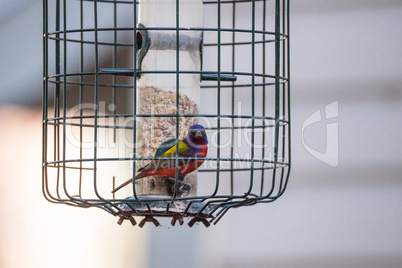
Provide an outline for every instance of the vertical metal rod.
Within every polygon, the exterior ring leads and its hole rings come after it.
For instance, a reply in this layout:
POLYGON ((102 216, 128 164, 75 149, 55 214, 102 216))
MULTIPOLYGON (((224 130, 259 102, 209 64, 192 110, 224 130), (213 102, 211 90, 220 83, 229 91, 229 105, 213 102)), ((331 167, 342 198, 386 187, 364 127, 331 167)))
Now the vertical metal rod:
POLYGON ((94 153, 94 158, 93 156, 94 164, 93 162, 94 170, 94 178, 93 176, 94 184, 94 189, 95 193, 98 197, 98 198, 102 199, 99 194, 97 188, 97 158, 98 136, 98 113, 99 91, 99 62, 98 39, 98 22, 97 24, 98 19, 97 14, 98 16, 98 1, 94 0, 94 28, 95 62, 95 76, 94 99, 94 153))
MULTIPOLYGON (((234 165, 234 161, 230 161, 230 194, 233 195, 234 193, 234 175, 233 171, 234 165)), ((235 70, 235 31, 233 31, 232 34, 232 72, 236 71, 235 70)), ((230 156, 233 160, 234 154, 234 122, 235 120, 233 116, 231 120, 232 127, 231 132, 231 151, 230 156)), ((235 83, 233 80, 232 85, 232 94, 231 105, 232 111, 231 109, 232 116, 235 114, 235 83)), ((234 1, 232 4, 232 29, 235 29, 236 23, 235 17, 236 11, 236 4, 234 1)))
POLYGON ((216 187, 214 192, 212 196, 214 196, 217 194, 220 182, 220 166, 221 144, 221 137, 220 133, 221 121, 221 69, 221 2, 222 1, 218 0, 218 5, 217 36, 217 56, 218 60, 217 65, 217 121, 217 129, 218 133, 217 134, 217 164, 216 183, 216 187))
POLYGON ((66 132, 67 120, 66 116, 67 110, 67 56, 67 5, 66 0, 63 0, 63 111, 62 120, 63 124, 62 128, 63 130, 62 143, 63 141, 62 150, 62 162, 63 186, 64 193, 67 198, 74 203, 77 204, 75 199, 68 192, 67 185, 66 162, 67 138, 66 132))
MULTIPOLYGON (((97 184, 97 166, 98 158, 97 160, 98 146, 98 125, 99 103, 99 57, 98 26, 98 1, 94 0, 94 34, 95 56, 95 84, 94 91, 95 89, 94 96, 94 159, 93 157, 94 165, 94 175, 93 179, 94 183, 94 191, 96 196, 102 201, 109 205, 107 209, 112 210, 111 206, 117 211, 121 212, 121 209, 113 203, 105 199, 99 194, 97 184)), ((101 207, 105 209, 105 207, 101 207)))
MULTIPOLYGON (((112 185, 113 188, 111 189, 115 189, 115 176, 113 176, 112 185)), ((112 198, 115 199, 115 192, 113 192, 112 198)))
POLYGON ((287 77, 288 81, 287 82, 288 85, 287 90, 288 101, 287 106, 288 117, 287 119, 289 123, 288 126, 289 130, 289 147, 288 145, 289 152, 289 156, 288 154, 289 160, 289 164, 290 162, 290 143, 291 139, 290 132, 290 123, 291 119, 290 114, 290 2, 291 1, 287 0, 287 15, 286 13, 287 21, 287 77))
MULTIPOLYGON (((60 0, 56 0, 56 14, 55 29, 57 33, 56 35, 55 48, 55 66, 56 70, 55 71, 58 76, 56 78, 55 90, 54 101, 54 117, 57 118, 60 116, 60 75, 59 77, 60 71, 60 33, 59 35, 60 27, 60 0)), ((60 132, 59 119, 55 120, 54 133, 54 160, 60 160, 60 132)), ((56 192, 58 198, 60 199, 59 187, 60 181, 60 165, 61 164, 57 163, 57 167, 56 192)))
MULTIPOLYGON (((113 75, 113 81, 112 100, 114 109, 113 112, 114 117, 113 119, 114 123, 113 134, 113 142, 116 143, 116 135, 117 129, 116 127, 117 123, 117 119, 116 115, 117 111, 117 106, 116 85, 117 82, 116 75, 113 75)), ((114 20, 114 24, 113 22, 114 28, 114 34, 113 38, 114 42, 113 49, 113 68, 117 68, 117 44, 116 46, 117 40, 117 4, 115 1, 113 4, 114 20)))
POLYGON ((283 143, 282 154, 285 159, 286 128, 288 129, 287 136, 287 149, 288 165, 286 175, 285 174, 285 168, 282 168, 281 180, 280 181, 280 186, 278 190, 278 193, 275 198, 277 198, 283 194, 287 186, 290 173, 291 165, 291 143, 290 102, 290 19, 289 15, 290 9, 289 4, 289 0, 283 0, 283 19, 282 24, 283 30, 286 36, 286 40, 283 41, 283 77, 287 78, 286 84, 282 85, 283 99, 283 106, 282 110, 284 119, 287 119, 288 123, 286 126, 283 126, 283 136, 282 145, 283 143), (286 115, 286 111, 287 113, 287 118, 286 115))
POLYGON ((48 116, 48 105, 47 107, 48 99, 48 0, 43 0, 43 61, 43 81, 42 104, 42 113, 43 111, 42 120, 42 192, 45 197, 47 197, 46 192, 49 192, 47 185, 48 185, 47 180, 47 161, 48 139, 47 135, 48 129, 47 130, 48 122, 47 120, 48 116))
MULTIPOLYGON (((80 116, 80 149, 80 159, 82 159, 83 155, 83 145, 82 147, 83 141, 83 117, 82 119, 83 113, 84 86, 83 83, 84 77, 82 74, 84 71, 84 38, 84 34, 81 30, 80 35, 80 41, 81 39, 80 48, 80 73, 81 71, 80 79, 79 94, 80 116)), ((82 196, 82 169, 83 165, 82 161, 80 161, 79 166, 80 166, 79 173, 79 193, 80 199, 82 196)), ((83 1, 85 0, 81 0, 80 3, 80 26, 82 30, 84 27, 83 22, 83 1)))
MULTIPOLYGON (((286 56, 285 43, 285 39, 281 41, 282 49, 282 76, 286 78, 286 56)), ((281 84, 282 90, 282 116, 285 120, 286 118, 286 83, 281 84)), ((281 154, 284 161, 285 157, 285 153, 286 147, 285 148, 286 136, 285 134, 286 128, 285 124, 281 127, 282 131, 282 150, 281 154)), ((285 14, 285 0, 283 0, 282 3, 282 30, 285 34, 286 19, 285 14)), ((281 173, 280 182, 279 186, 278 193, 280 193, 283 185, 283 181, 285 170, 285 168, 281 168, 281 173)))
MULTIPOLYGON (((179 74, 180 70, 179 59, 180 50, 179 49, 180 40, 179 35, 179 28, 180 24, 179 17, 179 10, 180 6, 179 4, 179 0, 176 0, 176 140, 179 140, 179 106, 179 81, 180 83, 179 74)), ((178 167, 179 147, 177 144, 176 148, 175 165, 175 179, 174 190, 171 202, 172 204, 175 199, 177 194, 178 176, 178 167)))
POLYGON ((66 1, 68 0, 63 0, 63 120, 63 134, 62 139, 63 143, 62 162, 63 185, 65 195, 70 198, 70 197, 67 190, 66 163, 66 150, 67 146, 66 145, 66 123, 67 97, 67 75, 66 77, 67 69, 67 22, 66 1))
POLYGON ((252 0, 252 54, 252 67, 252 77, 251 75, 252 81, 251 86, 252 86, 251 90, 252 94, 252 117, 251 115, 252 123, 251 144, 251 160, 250 165, 251 163, 250 172, 250 183, 249 188, 245 195, 249 195, 252 190, 253 184, 254 175, 254 171, 255 145, 255 135, 254 131, 255 125, 255 0, 252 0))
POLYGON ((268 196, 270 195, 275 187, 275 181, 277 165, 278 155, 279 130, 280 104, 280 78, 279 80, 280 74, 280 0, 275 0, 275 122, 274 153, 274 162, 272 180, 272 187, 270 192, 268 196))
POLYGON ((137 3, 135 0, 133 4, 134 28, 133 37, 134 42, 133 51, 134 60, 133 58, 133 67, 134 71, 133 80, 133 117, 134 121, 133 136, 133 179, 132 186, 133 194, 136 200, 140 203, 141 203, 139 199, 138 198, 136 191, 135 179, 136 171, 136 162, 137 158, 136 151, 137 145, 136 141, 137 125, 137 67, 136 69, 137 63, 136 65, 137 59, 137 26, 137 3))
MULTIPOLYGON (((217 120, 218 118, 217 125, 217 160, 216 183, 214 191, 208 198, 214 197, 217 193, 219 188, 220 178, 220 145, 221 147, 220 140, 220 124, 221 114, 220 106, 221 102, 220 97, 221 90, 220 86, 221 66, 221 1, 219 0, 217 2, 217 14, 218 18, 217 23, 217 61, 218 59, 217 66, 217 120)), ((208 205, 214 202, 214 200, 210 200, 198 211, 198 215, 200 215, 208 205)))
MULTIPOLYGON (((266 81, 266 77, 265 76, 263 77, 262 96, 262 107, 263 117, 264 119, 266 115, 266 84, 265 86, 266 81)), ((266 73, 266 44, 267 43, 263 42, 262 47, 262 73, 265 75, 266 73)), ((266 29, 266 0, 264 0, 263 3, 263 41, 265 41, 266 35, 265 33, 266 29)), ((264 128, 263 126, 262 139, 262 158, 264 161, 265 157, 265 133, 266 135, 265 119, 263 121, 264 128)), ((261 181, 260 196, 264 195, 263 194, 265 169, 263 168, 261 172, 261 181)), ((264 166, 264 162, 262 165, 264 166)))
MULTIPOLYGON (((220 98, 221 92, 220 80, 221 72, 221 1, 219 0, 217 2, 218 7, 217 12, 218 19, 217 22, 217 79, 217 131, 217 164, 216 179, 216 183, 214 191, 209 197, 210 198, 214 197, 217 193, 219 188, 220 178, 220 145, 221 147, 220 140, 220 124, 221 114, 220 106, 221 102, 220 98)), ((200 213, 206 208, 207 204, 198 212, 200 213)))
MULTIPOLYGON (((112 210, 111 206, 117 211, 121 212, 121 209, 113 203, 105 199, 99 194, 97 184, 97 166, 98 158, 97 160, 98 144, 98 124, 99 102, 99 57, 98 26, 98 1, 94 0, 94 34, 95 56, 95 70, 94 105, 94 157, 93 159, 94 163, 94 175, 93 179, 94 183, 94 191, 97 197, 102 201, 109 205, 107 209, 112 210)), ((105 209, 105 207, 101 207, 105 209)))
POLYGON ((287 53, 287 85, 287 111, 288 119, 287 117, 288 123, 287 127, 288 131, 288 149, 287 147, 288 155, 288 168, 284 186, 281 194, 284 192, 287 186, 291 168, 291 126, 290 101, 290 5, 289 7, 290 2, 291 1, 287 0, 286 20, 287 24, 286 33, 287 31, 287 49, 286 47, 287 53))

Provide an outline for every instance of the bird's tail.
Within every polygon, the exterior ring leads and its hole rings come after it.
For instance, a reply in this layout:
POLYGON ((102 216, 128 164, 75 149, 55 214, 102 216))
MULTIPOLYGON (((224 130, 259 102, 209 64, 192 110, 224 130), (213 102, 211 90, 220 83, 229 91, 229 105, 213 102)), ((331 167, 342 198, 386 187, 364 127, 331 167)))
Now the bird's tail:
MULTIPOLYGON (((124 187, 132 182, 132 178, 131 178, 125 182, 124 183, 120 185, 111 192, 114 193, 124 187)), ((135 176, 135 180, 138 180, 147 176, 148 176, 147 172, 141 172, 135 176)))
MULTIPOLYGON (((149 176, 148 172, 144 172, 144 171, 139 173, 135 176, 135 180, 136 180, 149 176)), ((141 171, 140 169, 139 171, 141 171)))

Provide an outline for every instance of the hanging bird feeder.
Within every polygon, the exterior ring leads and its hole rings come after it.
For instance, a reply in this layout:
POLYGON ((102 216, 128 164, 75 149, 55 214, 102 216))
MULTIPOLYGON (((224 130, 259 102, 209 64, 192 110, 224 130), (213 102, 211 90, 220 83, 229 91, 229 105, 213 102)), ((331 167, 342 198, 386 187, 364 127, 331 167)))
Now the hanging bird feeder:
POLYGON ((220 1, 198 0, 90 0, 44 0, 43 140, 43 195, 51 202, 81 207, 98 207, 119 218, 119 225, 125 220, 137 225, 135 217, 142 217, 139 226, 149 222, 159 225, 157 217, 171 217, 172 225, 183 224, 185 218, 189 218, 189 227, 200 221, 207 227, 212 223, 216 224, 229 209, 274 201, 284 193, 288 182, 290 167, 289 35, 289 0, 224 0, 220 1))

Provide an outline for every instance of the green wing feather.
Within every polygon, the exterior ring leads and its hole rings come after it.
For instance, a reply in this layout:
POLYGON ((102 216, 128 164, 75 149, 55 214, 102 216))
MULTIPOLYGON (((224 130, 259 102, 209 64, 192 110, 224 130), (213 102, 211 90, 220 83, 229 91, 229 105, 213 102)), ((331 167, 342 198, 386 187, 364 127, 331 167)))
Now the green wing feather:
MULTIPOLYGON (((175 157, 177 149, 176 150, 177 145, 175 145, 168 150, 162 155, 159 157, 175 157)), ((186 143, 185 143, 181 140, 178 144, 178 149, 179 155, 188 151, 189 149, 189 148, 186 143)))
MULTIPOLYGON (((160 145, 155 154, 155 157, 168 157, 172 158, 176 156, 176 150, 177 144, 179 148, 179 156, 184 157, 191 157, 193 156, 187 145, 182 141, 177 143, 175 139, 171 139, 166 141, 160 145)), ((176 163, 176 159, 157 159, 152 161, 145 166, 139 169, 138 172, 143 171, 150 171, 168 168, 174 167, 176 163)), ((179 159, 179 165, 187 164, 192 161, 195 161, 192 159, 179 159)), ((184 177, 179 177, 180 180, 184 177)))
POLYGON ((166 152, 178 143, 180 140, 179 141, 173 138, 162 143, 157 149, 155 153, 155 157, 160 157, 166 152))

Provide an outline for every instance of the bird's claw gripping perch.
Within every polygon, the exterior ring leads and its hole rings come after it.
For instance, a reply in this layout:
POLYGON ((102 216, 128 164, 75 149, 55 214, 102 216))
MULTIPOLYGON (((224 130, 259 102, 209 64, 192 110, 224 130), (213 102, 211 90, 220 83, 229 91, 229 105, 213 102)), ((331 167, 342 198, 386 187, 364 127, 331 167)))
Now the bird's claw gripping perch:
MULTIPOLYGON (((185 191, 189 192, 191 189, 191 188, 190 184, 185 182, 179 178, 177 185, 177 189, 176 193, 179 195, 182 195, 185 191)), ((169 194, 173 195, 174 192, 175 180, 174 178, 167 177, 167 179, 166 181, 168 186, 169 194)))

